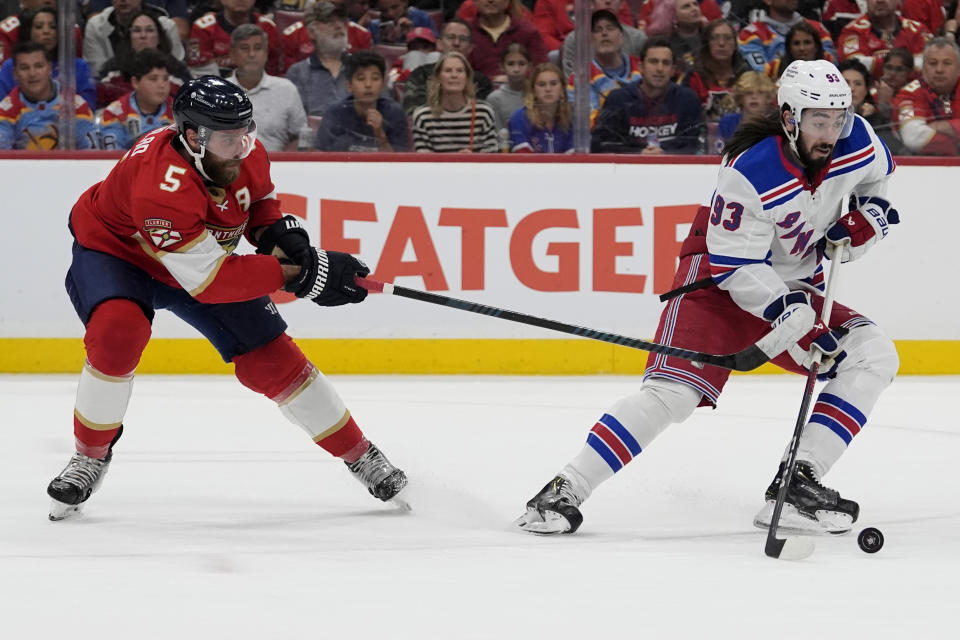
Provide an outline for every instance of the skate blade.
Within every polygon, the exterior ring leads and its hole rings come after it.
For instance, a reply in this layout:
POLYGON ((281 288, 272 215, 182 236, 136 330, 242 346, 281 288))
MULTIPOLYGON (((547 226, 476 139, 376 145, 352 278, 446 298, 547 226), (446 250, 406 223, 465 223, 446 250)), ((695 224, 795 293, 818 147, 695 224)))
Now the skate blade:
POLYGON ((570 524, 565 517, 558 513, 551 511, 545 511, 542 513, 535 511, 529 511, 514 521, 514 525, 527 532, 539 535, 552 535, 570 532, 570 524))
MULTIPOLYGON (((847 514, 822 510, 817 511, 817 518, 813 519, 801 514, 793 505, 784 504, 776 531, 789 535, 800 536, 837 536, 849 533, 852 528, 852 518, 847 514)), ((770 527, 774 506, 774 502, 768 502, 754 520, 754 526, 767 531, 770 527)))
POLYGON ((63 503, 52 498, 48 517, 50 521, 60 521, 68 518, 80 513, 83 507, 84 503, 73 505, 63 503))
POLYGON ((396 496, 388 500, 388 503, 394 506, 397 511, 404 513, 408 513, 412 511, 412 506, 404 499, 396 496))

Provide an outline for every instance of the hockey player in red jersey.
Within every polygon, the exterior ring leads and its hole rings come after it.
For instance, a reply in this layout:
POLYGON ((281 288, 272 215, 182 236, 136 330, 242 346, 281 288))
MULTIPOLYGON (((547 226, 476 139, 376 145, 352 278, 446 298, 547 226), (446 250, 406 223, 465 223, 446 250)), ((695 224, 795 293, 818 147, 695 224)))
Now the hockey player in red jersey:
POLYGON ((74 415, 75 455, 47 488, 52 501, 50 518, 57 521, 78 511, 102 481, 121 431, 136 367, 150 336, 155 309, 168 309, 202 333, 234 368, 240 383, 274 400, 286 418, 304 429, 319 446, 342 460, 373 496, 385 501, 394 498, 406 483, 406 476, 367 440, 334 388, 285 333, 286 325, 268 296, 279 288, 326 307, 363 301, 367 292, 354 284, 354 275, 367 275, 367 266, 349 254, 320 250, 310 245, 308 235, 293 216, 282 216, 270 177, 267 153, 257 141, 252 105, 244 92, 218 77, 206 76, 189 81, 178 93, 172 106, 176 125, 147 133, 127 152, 106 178, 83 193, 69 216, 75 243, 65 286, 85 329, 86 362, 81 373, 74 415), (233 251, 243 237, 257 247, 257 255, 233 255, 233 251))
MULTIPOLYGON (((895 166, 886 146, 863 118, 852 113, 852 92, 837 68, 826 60, 796 61, 783 72, 778 89, 779 110, 767 119, 743 124, 728 142, 710 206, 701 207, 682 246, 670 300, 662 314, 654 341, 678 347, 716 354, 735 352, 752 344, 774 327, 790 324, 789 349, 770 362, 793 373, 808 375, 812 362, 819 361, 818 377, 826 381, 803 428, 779 523, 780 529, 811 534, 848 532, 858 517, 860 506, 820 482, 867 424, 877 400, 896 374, 899 363, 895 345, 870 319, 837 302, 826 322, 819 318, 824 302, 823 259, 858 260, 883 239, 900 216, 886 199, 886 183, 895 166)), ((530 501, 516 524, 524 530, 542 534, 573 533, 582 523, 581 505, 597 487, 642 454, 665 427, 688 419, 698 406, 716 406, 730 371, 659 354, 651 354, 640 389, 614 403, 593 425, 580 452, 530 501)), ((768 530, 786 467, 784 456, 753 523, 768 530)))

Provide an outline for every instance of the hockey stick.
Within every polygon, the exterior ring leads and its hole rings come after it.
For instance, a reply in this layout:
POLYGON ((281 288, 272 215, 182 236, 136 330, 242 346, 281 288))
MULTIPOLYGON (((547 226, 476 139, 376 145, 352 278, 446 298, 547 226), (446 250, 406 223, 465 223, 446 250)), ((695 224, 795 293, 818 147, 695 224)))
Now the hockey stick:
MULTIPOLYGON (((776 536, 781 514, 793 475, 802 432, 807 420, 822 355, 820 352, 815 352, 807 377, 799 413, 790 444, 787 462, 776 501, 765 543, 765 554, 771 558, 789 560, 800 560, 807 557, 813 553, 815 546, 813 542, 807 538, 789 537, 782 539, 776 536)), ((834 301, 834 296, 844 249, 842 244, 835 247, 836 259, 832 261, 821 314, 821 319, 828 327, 834 301)))
POLYGON ((369 291, 376 291, 516 322, 655 353, 662 354, 731 370, 744 371, 753 370, 784 351, 791 344, 785 337, 795 332, 790 318, 752 345, 738 352, 727 355, 715 355, 637 339, 569 324, 526 314, 381 282, 365 277, 355 276, 355 283, 369 291))

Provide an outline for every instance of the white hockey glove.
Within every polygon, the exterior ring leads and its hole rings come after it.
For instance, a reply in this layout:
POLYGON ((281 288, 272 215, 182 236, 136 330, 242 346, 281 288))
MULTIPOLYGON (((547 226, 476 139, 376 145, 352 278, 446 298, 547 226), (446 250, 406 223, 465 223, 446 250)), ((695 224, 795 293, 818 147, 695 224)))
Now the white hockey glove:
POLYGON ((839 218, 826 232, 827 243, 825 249, 826 256, 833 261, 838 245, 842 247, 841 262, 849 262, 859 258, 888 234, 890 224, 899 224, 899 215, 897 210, 892 208, 889 202, 879 197, 858 198, 858 209, 839 218))
POLYGON ((787 350, 792 359, 805 370, 809 370, 816 354, 820 356, 820 363, 817 378, 821 380, 830 379, 836 376, 836 371, 846 354, 838 342, 844 333, 829 329, 818 317, 809 300, 808 294, 801 291, 794 291, 778 298, 765 309, 764 318, 771 322, 772 327, 776 327, 793 315, 800 314, 804 322, 798 323, 791 345, 787 350))

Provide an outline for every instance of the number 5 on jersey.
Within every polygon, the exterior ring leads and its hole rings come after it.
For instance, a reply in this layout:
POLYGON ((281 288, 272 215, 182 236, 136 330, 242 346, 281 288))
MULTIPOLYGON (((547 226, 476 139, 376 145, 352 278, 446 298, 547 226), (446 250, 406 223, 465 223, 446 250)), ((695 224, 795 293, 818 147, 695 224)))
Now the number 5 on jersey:
POLYGON ((186 168, 181 167, 174 165, 169 165, 164 178, 159 187, 160 189, 171 193, 177 191, 181 185, 180 179, 175 176, 182 176, 188 172, 186 168))

